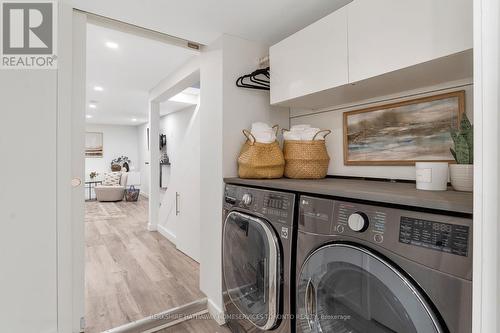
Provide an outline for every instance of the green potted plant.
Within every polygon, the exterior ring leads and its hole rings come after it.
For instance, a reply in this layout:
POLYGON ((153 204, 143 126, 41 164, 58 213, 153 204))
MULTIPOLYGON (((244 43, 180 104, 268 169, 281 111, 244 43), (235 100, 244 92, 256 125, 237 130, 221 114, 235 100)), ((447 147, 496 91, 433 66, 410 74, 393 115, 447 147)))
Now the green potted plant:
POLYGON ((454 189, 458 191, 467 191, 471 192, 473 189, 473 127, 465 114, 464 113, 458 129, 453 129, 450 133, 454 143, 454 147, 450 149, 451 152, 457 164, 450 164, 450 173, 451 183, 454 189))

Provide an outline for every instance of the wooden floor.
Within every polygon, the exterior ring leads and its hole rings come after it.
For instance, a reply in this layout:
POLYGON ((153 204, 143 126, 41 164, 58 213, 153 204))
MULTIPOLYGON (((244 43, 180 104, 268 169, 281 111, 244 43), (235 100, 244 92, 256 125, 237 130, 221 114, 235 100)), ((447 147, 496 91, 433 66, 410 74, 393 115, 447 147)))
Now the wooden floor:
MULTIPOLYGON (((199 319, 191 319, 174 326, 155 332, 158 333, 211 333, 232 333, 228 328, 219 326, 213 319, 207 318, 201 318, 199 319)), ((209 316, 208 314, 201 317, 209 316)))
POLYGON ((86 333, 99 332, 179 306, 206 297, 199 291, 199 265, 182 253, 176 250, 173 244, 156 232, 147 231, 147 221, 148 201, 141 196, 138 202, 124 202, 112 203, 86 202, 85 234, 86 242, 86 270, 85 274, 86 296, 86 333))

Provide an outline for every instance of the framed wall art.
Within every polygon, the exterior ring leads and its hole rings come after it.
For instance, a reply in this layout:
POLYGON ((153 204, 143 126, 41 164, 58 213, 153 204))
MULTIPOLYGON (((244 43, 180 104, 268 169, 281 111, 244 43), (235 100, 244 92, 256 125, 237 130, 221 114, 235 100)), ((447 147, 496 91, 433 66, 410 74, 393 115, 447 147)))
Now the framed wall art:
POLYGON ((343 117, 344 145, 344 165, 411 165, 419 161, 454 161, 449 149, 454 145, 449 130, 457 127, 465 108, 465 90, 416 99, 402 102, 378 106, 344 113, 343 117))
POLYGON ((99 132, 86 132, 85 141, 85 157, 103 158, 103 133, 99 132))

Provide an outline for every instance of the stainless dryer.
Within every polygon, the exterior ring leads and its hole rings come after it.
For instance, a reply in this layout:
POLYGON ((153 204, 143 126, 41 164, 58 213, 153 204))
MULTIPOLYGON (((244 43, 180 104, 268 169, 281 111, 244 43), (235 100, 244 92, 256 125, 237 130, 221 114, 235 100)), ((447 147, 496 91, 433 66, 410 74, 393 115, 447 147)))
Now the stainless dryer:
POLYGON ((472 219, 465 217, 398 209, 366 204, 302 196, 300 201, 297 249, 297 332, 404 333, 471 333, 472 291, 472 219))
POLYGON ((292 240, 295 198, 294 194, 230 185, 226 185, 223 212, 224 217, 222 241, 223 297, 227 322, 233 332, 265 332, 271 330, 278 333, 288 333, 292 331, 290 304, 290 283, 293 276, 291 265, 292 240))

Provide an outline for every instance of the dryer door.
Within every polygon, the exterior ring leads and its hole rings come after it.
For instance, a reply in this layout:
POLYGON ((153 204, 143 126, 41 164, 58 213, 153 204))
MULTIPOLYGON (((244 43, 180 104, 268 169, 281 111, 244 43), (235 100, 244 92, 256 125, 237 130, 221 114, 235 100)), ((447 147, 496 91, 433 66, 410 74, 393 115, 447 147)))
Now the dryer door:
POLYGON ((281 265, 280 249, 277 238, 273 229, 265 220, 238 212, 230 212, 225 221, 223 231, 223 276, 227 295, 242 315, 259 329, 266 330, 273 328, 277 321, 280 295, 281 265))
POLYGON ((432 308, 418 288, 394 266, 380 256, 364 248, 348 244, 332 244, 323 247, 312 253, 304 263, 298 280, 297 301, 298 318, 297 323, 298 332, 315 332, 390 333, 398 332, 411 333, 438 333, 445 332, 432 308))

